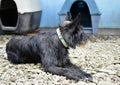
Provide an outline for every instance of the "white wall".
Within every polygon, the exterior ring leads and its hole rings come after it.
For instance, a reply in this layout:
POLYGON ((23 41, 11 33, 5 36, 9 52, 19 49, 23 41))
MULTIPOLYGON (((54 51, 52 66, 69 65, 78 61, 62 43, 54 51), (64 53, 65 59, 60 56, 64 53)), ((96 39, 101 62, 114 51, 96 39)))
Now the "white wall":
POLYGON ((99 28, 120 28, 120 0, 95 0, 98 7, 102 15, 101 16, 100 23, 99 24, 99 28))

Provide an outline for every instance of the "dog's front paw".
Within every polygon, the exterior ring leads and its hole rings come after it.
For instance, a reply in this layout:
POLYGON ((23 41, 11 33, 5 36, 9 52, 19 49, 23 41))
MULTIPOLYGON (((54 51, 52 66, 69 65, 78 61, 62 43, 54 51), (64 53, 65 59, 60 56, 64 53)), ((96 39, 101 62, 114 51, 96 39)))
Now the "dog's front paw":
POLYGON ((87 81, 93 81, 93 79, 91 75, 87 73, 83 72, 84 73, 81 73, 78 75, 80 79, 80 80, 87 81))
POLYGON ((91 75, 84 72, 70 72, 72 73, 67 73, 67 75, 66 75, 68 79, 72 79, 78 81, 80 80, 85 81, 92 81, 93 79, 91 75))

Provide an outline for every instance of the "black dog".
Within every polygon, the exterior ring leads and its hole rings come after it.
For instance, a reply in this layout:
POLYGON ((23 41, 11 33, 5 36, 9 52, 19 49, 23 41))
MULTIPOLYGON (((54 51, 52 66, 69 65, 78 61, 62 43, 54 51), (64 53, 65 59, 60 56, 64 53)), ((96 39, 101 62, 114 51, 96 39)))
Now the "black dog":
POLYGON ((92 79, 91 75, 86 73, 80 69, 80 68, 73 64, 71 62, 68 55, 68 51, 69 47, 75 48, 77 44, 81 43, 82 41, 86 41, 86 38, 82 28, 80 25, 80 14, 78 14, 78 16, 73 20, 63 26, 61 26, 57 29, 57 33, 55 29, 54 29, 47 31, 43 31, 36 35, 32 36, 22 36, 13 38, 7 43, 6 50, 8 56, 8 60, 12 63, 16 64, 27 63, 39 63, 41 62, 44 67, 44 68, 46 72, 50 72, 54 74, 66 76, 66 78, 70 79, 79 80, 83 79, 84 80, 92 80, 92 79))

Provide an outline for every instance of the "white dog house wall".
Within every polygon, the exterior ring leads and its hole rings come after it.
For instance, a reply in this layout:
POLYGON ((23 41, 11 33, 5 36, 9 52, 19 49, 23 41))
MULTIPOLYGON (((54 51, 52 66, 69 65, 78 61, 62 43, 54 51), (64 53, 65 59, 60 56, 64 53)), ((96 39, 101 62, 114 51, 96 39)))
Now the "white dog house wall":
POLYGON ((0 34, 2 34, 6 32, 15 33, 22 34, 26 33, 31 32, 39 28, 40 21, 41 15, 41 13, 40 0, 0 0, 0 34))
POLYGON ((94 0, 66 0, 62 8, 59 13, 60 21, 61 22, 63 22, 68 11, 69 12, 70 12, 72 16, 72 19, 74 19, 77 15, 79 11, 81 14, 81 24, 84 28, 84 31, 87 33, 95 33, 93 34, 97 33, 99 22, 101 13, 100 12, 98 9, 96 4, 94 0))

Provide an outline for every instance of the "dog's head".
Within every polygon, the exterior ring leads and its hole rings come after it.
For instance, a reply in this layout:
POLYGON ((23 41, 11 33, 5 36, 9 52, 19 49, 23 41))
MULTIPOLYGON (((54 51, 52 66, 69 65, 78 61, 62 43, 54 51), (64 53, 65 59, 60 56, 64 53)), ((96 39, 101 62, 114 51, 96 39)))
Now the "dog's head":
POLYGON ((62 34, 66 41, 70 47, 75 48, 77 44, 85 44, 87 40, 87 35, 84 33, 83 28, 80 24, 81 16, 81 15, 79 12, 78 14, 74 20, 69 21, 69 23, 65 23, 65 25, 60 27, 62 34))

